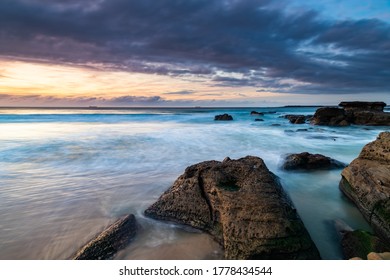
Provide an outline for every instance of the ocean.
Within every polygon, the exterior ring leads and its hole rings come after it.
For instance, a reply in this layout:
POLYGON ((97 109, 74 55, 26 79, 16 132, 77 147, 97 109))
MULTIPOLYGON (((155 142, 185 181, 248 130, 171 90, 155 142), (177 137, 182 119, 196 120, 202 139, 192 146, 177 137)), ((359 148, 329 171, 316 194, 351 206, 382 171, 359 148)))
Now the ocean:
POLYGON ((355 206, 338 189, 341 170, 306 172, 287 172, 279 169, 285 154, 303 152, 320 153, 346 163, 357 157, 364 145, 373 140, 385 127, 323 127, 306 124, 294 125, 280 116, 287 114, 314 114, 316 107, 282 107, 278 108, 170 108, 102 109, 98 108, 78 109, 0 108, 0 259, 68 259, 82 246, 119 217, 125 214, 134 213, 140 225, 139 233, 131 244, 116 255, 116 259, 221 259, 224 253, 208 234, 146 218, 142 212, 156 200, 184 171, 187 166, 206 160, 223 160, 226 156, 235 159, 249 155, 261 157, 272 172, 279 176, 284 188, 291 198, 323 259, 343 259, 340 244, 333 222, 337 219, 342 219, 353 228, 371 229, 355 206), (214 121, 214 116, 223 113, 231 114, 235 121, 225 122, 214 121), (262 116, 250 116, 252 110, 270 112, 262 116), (260 117, 265 121, 253 121, 260 117))

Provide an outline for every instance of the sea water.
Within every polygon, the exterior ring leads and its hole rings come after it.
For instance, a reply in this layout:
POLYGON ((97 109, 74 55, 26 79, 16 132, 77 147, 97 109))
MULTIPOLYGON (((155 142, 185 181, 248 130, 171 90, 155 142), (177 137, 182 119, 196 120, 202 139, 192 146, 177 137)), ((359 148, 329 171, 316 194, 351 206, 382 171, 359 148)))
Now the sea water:
POLYGON ((294 125, 280 116, 287 114, 314 114, 316 107, 284 108, 202 108, 104 109, 0 109, 0 259, 68 259, 83 245, 123 214, 134 213, 140 226, 139 234, 128 247, 117 254, 117 259, 221 259, 224 253, 209 235, 144 217, 143 211, 163 193, 188 166, 206 160, 223 160, 226 156, 235 159, 249 155, 261 157, 272 172, 276 174, 295 205, 306 227, 324 259, 342 259, 339 239, 333 224, 336 219, 342 219, 353 228, 371 230, 357 208, 338 190, 341 170, 306 172, 287 172, 280 169, 285 154, 305 152, 320 153, 346 163, 356 158, 365 144, 374 140, 384 127, 322 127, 306 124, 294 125), (214 121, 214 115, 230 113, 235 121, 225 122, 214 121), (267 112, 264 116, 250 116, 252 110, 267 112), (254 121, 260 117, 264 121, 254 121))

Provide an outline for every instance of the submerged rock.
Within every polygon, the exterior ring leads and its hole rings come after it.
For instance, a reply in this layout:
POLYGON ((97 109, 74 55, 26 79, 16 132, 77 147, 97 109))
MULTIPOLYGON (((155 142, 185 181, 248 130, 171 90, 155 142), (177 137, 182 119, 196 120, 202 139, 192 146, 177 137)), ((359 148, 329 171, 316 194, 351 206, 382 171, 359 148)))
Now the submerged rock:
POLYGON ((373 228, 377 235, 381 237, 390 244, 390 132, 381 132, 376 140, 366 145, 362 150, 359 156, 346 168, 342 172, 342 178, 340 182, 340 188, 344 194, 350 198, 354 202, 373 228))
POLYGON ((95 238, 89 242, 78 251, 73 258, 75 260, 97 260, 110 259, 120 250, 126 247, 131 241, 135 237, 137 230, 137 226, 135 217, 132 213, 121 218, 114 223, 105 230, 95 238))
POLYGON ((249 114, 253 115, 262 115, 260 116, 264 115, 264 113, 255 111, 250 111, 252 112, 249 114))
POLYGON ((303 124, 305 123, 307 119, 311 118, 311 116, 299 115, 286 115, 283 117, 287 119, 291 122, 289 123, 296 124, 303 124))
POLYGON ((214 119, 214 120, 221 121, 229 121, 233 120, 233 117, 230 115, 225 113, 225 114, 220 115, 216 115, 214 119))
POLYGON ((342 220, 335 220, 335 227, 340 237, 342 250, 344 255, 345 259, 367 259, 367 256, 372 252, 377 252, 382 253, 390 250, 390 246, 388 244, 378 237, 369 232, 362 230, 354 230, 342 220))
POLYGON ((226 158, 223 162, 213 161, 203 162, 190 166, 158 200, 145 211, 145 215, 157 219, 169 221, 191 226, 209 233, 223 246, 226 259, 319 259, 319 254, 295 209, 274 174, 269 171, 261 158, 250 156, 236 160, 226 158))
POLYGON ((386 244, 386 243, 376 236, 368 232, 361 230, 355 230, 353 231, 345 232, 342 238, 341 242, 344 255, 346 259, 350 259, 356 257, 363 259, 367 259, 367 255, 373 252, 382 253, 390 250, 390 246, 386 244))
POLYGON ((263 120, 265 119, 257 118, 253 121, 265 121, 263 120))
POLYGON ((282 166, 283 169, 288 170, 308 170, 329 169, 334 169, 343 168, 347 166, 345 164, 326 156, 319 154, 311 154, 307 152, 296 154, 291 154, 286 157, 282 166))

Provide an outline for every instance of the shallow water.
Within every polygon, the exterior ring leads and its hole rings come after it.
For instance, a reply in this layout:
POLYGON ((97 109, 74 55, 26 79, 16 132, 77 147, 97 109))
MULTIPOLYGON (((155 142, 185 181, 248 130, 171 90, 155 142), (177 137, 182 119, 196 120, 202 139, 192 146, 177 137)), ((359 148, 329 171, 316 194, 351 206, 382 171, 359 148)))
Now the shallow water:
POLYGON ((189 165, 206 160, 222 160, 226 157, 237 158, 252 154, 263 158, 269 169, 281 178, 282 184, 291 197, 311 236, 325 259, 342 259, 338 238, 333 226, 334 219, 342 219, 355 228, 370 229, 358 211, 339 191, 340 170, 308 173, 286 172, 279 169, 284 154, 307 151, 314 153, 321 153, 347 163, 355 158, 365 144, 373 140, 385 128, 377 127, 358 127, 336 128, 289 124, 287 120, 278 117, 283 114, 313 114, 316 108, 257 108, 258 111, 278 111, 261 117, 263 122, 253 121, 259 116, 250 116, 251 108, 241 109, 157 109, 97 110, 65 109, 59 110, 31 109, 0 109, 0 259, 67 259, 80 247, 120 216, 127 213, 135 213, 142 229, 133 243, 116 256, 120 259, 217 259, 223 257, 220 248, 208 235, 197 232, 189 232, 177 226, 154 221, 143 216, 143 211, 158 198, 189 165), (234 116, 234 122, 214 122, 214 115, 226 112, 234 116))

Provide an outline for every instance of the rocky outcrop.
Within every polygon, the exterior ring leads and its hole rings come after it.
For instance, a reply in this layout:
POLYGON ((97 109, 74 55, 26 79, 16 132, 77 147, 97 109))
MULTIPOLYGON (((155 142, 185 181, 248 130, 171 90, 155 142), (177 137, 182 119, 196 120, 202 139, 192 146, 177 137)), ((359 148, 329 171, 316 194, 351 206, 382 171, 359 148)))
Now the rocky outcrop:
POLYGON ((346 168, 342 172, 342 178, 340 182, 340 189, 354 202, 373 228, 377 235, 381 237, 390 244, 390 132, 382 132, 376 140, 366 145, 362 150, 359 156, 346 168))
POLYGON ((126 247, 131 241, 135 237, 137 230, 137 226, 135 216, 132 214, 130 214, 121 218, 84 246, 76 253, 73 259, 78 260, 97 260, 110 259, 120 250, 126 247))
POLYGON ((347 119, 344 109, 342 109, 334 107, 324 107, 317 109, 317 110, 314 115, 314 116, 311 121, 311 124, 318 125, 340 126, 347 126, 350 124, 348 120, 347 119))
POLYGON ((233 117, 231 115, 224 113, 226 114, 216 115, 214 119, 214 120, 219 121, 229 121, 233 120, 233 117))
POLYGON ((390 126, 390 113, 382 112, 387 103, 381 102, 342 102, 338 105, 344 108, 330 107, 325 107, 317 109, 316 113, 311 121, 312 124, 317 125, 340 126, 347 126, 351 124, 361 125, 378 126, 390 126))
POLYGON ((307 152, 303 152, 303 153, 287 155, 282 166, 283 169, 288 170, 308 170, 331 169, 335 169, 347 167, 345 164, 326 156, 319 154, 312 154, 307 152))
POLYGON ((253 121, 265 121, 263 120, 265 119, 257 118, 253 121))
POLYGON ((250 156, 236 160, 226 158, 223 162, 213 161, 203 162, 190 166, 158 200, 145 211, 145 215, 157 219, 169 221, 191 226, 209 233, 223 246, 226 259, 319 259, 319 254, 316 248, 291 202, 279 183, 275 175, 268 170, 262 159, 250 156))

